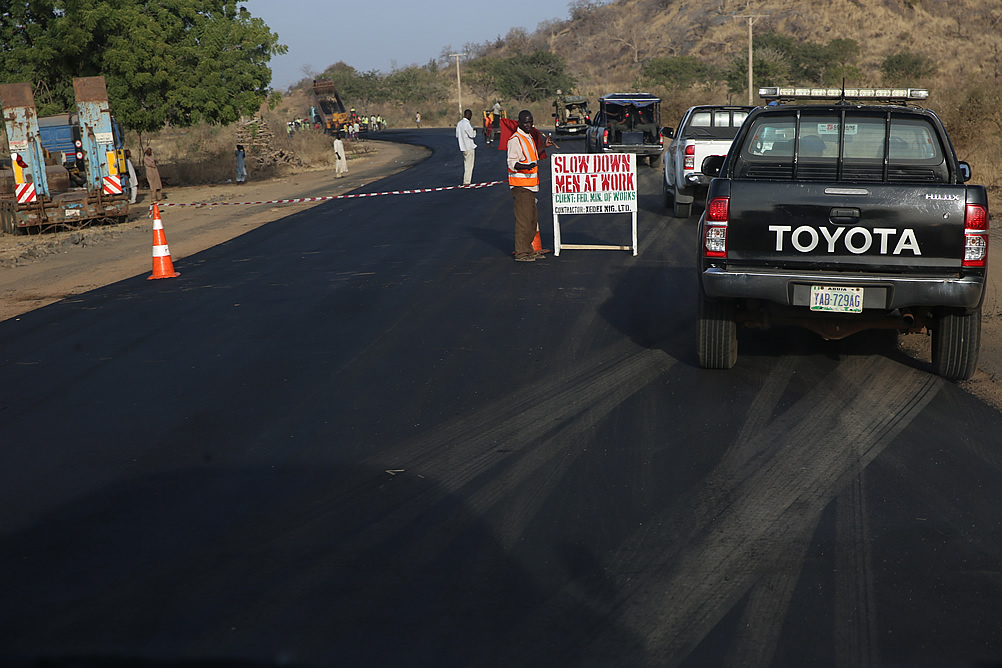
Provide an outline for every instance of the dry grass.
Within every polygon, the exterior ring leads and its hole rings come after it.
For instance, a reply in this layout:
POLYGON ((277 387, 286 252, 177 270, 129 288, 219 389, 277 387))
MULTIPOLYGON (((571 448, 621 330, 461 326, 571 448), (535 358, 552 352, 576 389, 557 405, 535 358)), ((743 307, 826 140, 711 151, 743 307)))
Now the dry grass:
MULTIPOLYGON (((184 129, 168 128, 154 135, 143 137, 143 146, 151 146, 160 166, 161 174, 169 185, 195 185, 230 182, 236 178, 235 148, 238 143, 239 123, 224 127, 203 124, 184 129)), ((254 149, 246 142, 248 179, 267 178, 304 169, 332 168, 334 163, 332 138, 319 131, 302 130, 289 135, 286 131, 286 121, 309 114, 308 104, 303 96, 292 96, 273 111, 263 106, 260 112, 273 136, 270 148, 294 154, 298 162, 260 164, 254 149)), ((356 141, 344 140, 349 159, 374 150, 371 144, 363 138, 356 141)), ((131 134, 126 137, 128 147, 139 147, 139 137, 131 134)), ((133 149, 134 161, 137 166, 141 164, 141 151, 133 149)))

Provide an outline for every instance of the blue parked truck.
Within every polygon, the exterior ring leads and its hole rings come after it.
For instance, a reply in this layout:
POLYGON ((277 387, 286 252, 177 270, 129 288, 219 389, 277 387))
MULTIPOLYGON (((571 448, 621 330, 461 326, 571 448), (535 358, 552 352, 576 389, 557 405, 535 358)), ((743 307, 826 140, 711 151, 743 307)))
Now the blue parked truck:
POLYGON ((20 234, 52 227, 78 227, 101 222, 124 222, 128 214, 128 201, 122 133, 110 114, 104 77, 86 77, 73 79, 78 112, 42 118, 37 117, 30 83, 0 84, 0 99, 11 152, 10 170, 0 169, 0 232, 20 234))

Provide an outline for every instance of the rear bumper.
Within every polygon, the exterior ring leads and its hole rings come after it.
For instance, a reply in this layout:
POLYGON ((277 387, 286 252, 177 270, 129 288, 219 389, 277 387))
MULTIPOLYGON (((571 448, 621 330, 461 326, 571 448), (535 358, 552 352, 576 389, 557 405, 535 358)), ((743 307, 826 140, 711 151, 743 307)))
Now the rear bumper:
POLYGON ((684 175, 684 184, 688 187, 708 187, 712 177, 710 177, 701 173, 697 173, 689 172, 684 175))
POLYGON ((782 305, 809 307, 811 285, 862 287, 864 291, 863 308, 889 310, 913 307, 946 307, 972 309, 979 307, 983 300, 985 281, 984 276, 900 276, 856 274, 849 276, 834 275, 830 273, 792 272, 777 270, 743 268, 727 270, 710 266, 702 271, 701 283, 704 294, 711 298, 731 298, 764 300, 782 305))
POLYGON ((638 144, 620 145, 610 145, 601 147, 601 152, 614 153, 631 153, 645 155, 661 154, 664 148, 659 145, 638 144))

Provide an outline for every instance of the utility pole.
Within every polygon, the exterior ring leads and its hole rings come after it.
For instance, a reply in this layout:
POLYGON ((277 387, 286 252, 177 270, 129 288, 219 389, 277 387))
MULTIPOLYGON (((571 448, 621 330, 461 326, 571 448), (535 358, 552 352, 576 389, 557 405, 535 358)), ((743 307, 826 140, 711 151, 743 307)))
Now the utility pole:
POLYGON ((747 85, 748 91, 748 105, 753 106, 753 28, 756 19, 766 16, 768 12, 765 14, 749 14, 741 15, 733 14, 733 18, 740 18, 747 19, 748 31, 748 62, 747 66, 748 74, 748 81, 747 85))
POLYGON ((466 53, 458 53, 449 55, 448 57, 456 57, 457 77, 457 96, 459 108, 459 114, 461 118, 463 115, 463 110, 461 96, 460 58, 461 57, 467 55, 466 53))

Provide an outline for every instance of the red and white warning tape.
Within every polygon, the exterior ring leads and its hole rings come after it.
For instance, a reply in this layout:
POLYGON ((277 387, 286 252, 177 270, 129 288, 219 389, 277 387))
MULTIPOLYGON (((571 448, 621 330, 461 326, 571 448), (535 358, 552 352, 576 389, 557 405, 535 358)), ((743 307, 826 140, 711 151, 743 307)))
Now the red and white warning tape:
POLYGON ((474 189, 494 186, 499 184, 506 183, 506 181, 494 181, 464 185, 433 188, 366 193, 288 199, 245 202, 213 202, 193 203, 159 202, 160 208, 185 206, 194 207, 237 205, 283 204, 326 201, 340 199, 345 199, 393 195, 409 194, 444 191, 456 189, 474 189))

